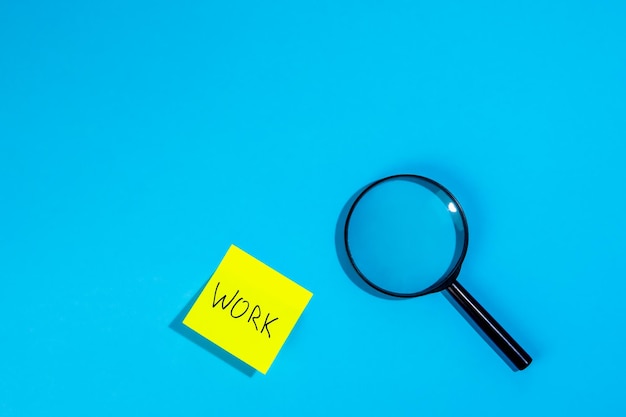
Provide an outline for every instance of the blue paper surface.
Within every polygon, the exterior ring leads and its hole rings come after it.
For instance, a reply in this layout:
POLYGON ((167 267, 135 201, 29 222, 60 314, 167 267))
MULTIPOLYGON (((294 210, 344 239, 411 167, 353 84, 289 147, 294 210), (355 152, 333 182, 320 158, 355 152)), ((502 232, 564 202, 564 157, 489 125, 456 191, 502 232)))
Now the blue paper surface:
POLYGON ((624 291, 626 144, 626 4, 622 2, 464 2, 421 4, 413 2, 65 2, 20 1, 0 3, 0 313, 3 333, 0 354, 0 416, 62 415, 66 416, 345 415, 504 416, 623 415, 625 303, 621 299, 624 291), (341 268, 335 245, 338 218, 348 199, 368 182, 396 173, 416 173, 440 181, 459 199, 468 217, 470 242, 460 281, 535 358, 528 370, 513 373, 441 293, 404 301, 375 297, 356 285, 341 268), (233 242, 316 294, 266 376, 253 372, 213 346, 180 330, 181 316, 233 242))

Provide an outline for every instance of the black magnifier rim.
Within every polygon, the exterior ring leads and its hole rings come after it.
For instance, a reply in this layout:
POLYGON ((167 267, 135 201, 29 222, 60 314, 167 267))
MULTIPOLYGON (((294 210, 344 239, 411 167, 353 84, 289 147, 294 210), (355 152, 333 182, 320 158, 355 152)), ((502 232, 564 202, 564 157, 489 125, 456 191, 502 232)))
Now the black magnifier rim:
POLYGON ((469 232, 466 217, 463 209, 459 202, 449 190, 439 183, 429 178, 423 176, 412 174, 398 174, 382 178, 373 182, 367 186, 359 193, 350 207, 346 217, 344 228, 344 243, 348 260, 357 274, 370 286, 380 292, 392 296, 406 298, 416 297, 440 291, 449 287, 457 278, 462 264, 466 255, 469 239, 469 232), (360 201, 370 190, 384 183, 393 180, 405 180, 418 183, 425 182, 446 194, 456 206, 463 225, 463 245, 459 256, 448 274, 441 277, 432 285, 421 291, 413 293, 400 293, 388 290, 377 285, 366 277, 364 273, 360 270, 352 255, 348 241, 348 229, 353 212, 360 201))

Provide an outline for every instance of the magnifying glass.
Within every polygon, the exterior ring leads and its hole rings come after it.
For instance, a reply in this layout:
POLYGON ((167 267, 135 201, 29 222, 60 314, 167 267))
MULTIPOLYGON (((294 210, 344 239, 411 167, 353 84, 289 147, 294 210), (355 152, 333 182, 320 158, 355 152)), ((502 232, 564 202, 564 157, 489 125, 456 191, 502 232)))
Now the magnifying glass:
POLYGON ((374 182, 366 187, 359 193, 348 211, 344 228, 344 242, 348 258, 356 273, 369 285, 380 292, 395 297, 416 297, 445 290, 512 364, 517 370, 523 370, 531 363, 532 358, 469 293, 457 280, 468 246, 468 224, 462 208, 454 196, 442 185, 428 178, 416 175, 404 174, 387 177, 374 182))

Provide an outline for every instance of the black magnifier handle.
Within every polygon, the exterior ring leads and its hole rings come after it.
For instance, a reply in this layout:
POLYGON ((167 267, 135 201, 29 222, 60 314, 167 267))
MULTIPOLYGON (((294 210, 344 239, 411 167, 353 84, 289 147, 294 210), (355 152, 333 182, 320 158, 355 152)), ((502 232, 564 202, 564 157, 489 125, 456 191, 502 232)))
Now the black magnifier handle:
POLYGON ((523 370, 531 363, 532 358, 472 296, 462 285, 455 281, 446 289, 459 305, 480 328, 484 333, 500 350, 518 370, 523 370))

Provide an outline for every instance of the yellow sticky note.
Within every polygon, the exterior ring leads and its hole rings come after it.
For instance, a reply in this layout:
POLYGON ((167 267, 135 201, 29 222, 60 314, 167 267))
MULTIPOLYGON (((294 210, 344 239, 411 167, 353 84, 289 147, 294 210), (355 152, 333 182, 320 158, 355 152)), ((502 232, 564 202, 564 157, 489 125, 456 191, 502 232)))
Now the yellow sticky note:
POLYGON ((266 373, 312 296, 310 292, 232 244, 215 272, 182 322, 190 328, 264 374, 266 373))

